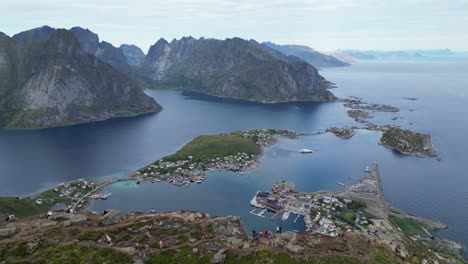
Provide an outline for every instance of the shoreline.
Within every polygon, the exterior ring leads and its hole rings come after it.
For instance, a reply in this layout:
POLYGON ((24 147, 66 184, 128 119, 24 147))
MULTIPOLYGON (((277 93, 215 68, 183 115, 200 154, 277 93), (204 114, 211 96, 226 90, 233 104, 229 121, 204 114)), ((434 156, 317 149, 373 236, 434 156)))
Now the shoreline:
MULTIPOLYGON (((302 192, 294 194, 298 197, 308 195, 324 197, 328 196, 365 202, 368 205, 362 210, 377 218, 368 218, 375 223, 369 227, 376 232, 375 230, 380 230, 383 235, 387 229, 383 229, 382 225, 393 226, 394 223, 390 224, 390 217, 415 219, 426 230, 434 231, 440 229, 449 227, 436 220, 425 219, 421 217, 414 216, 407 213, 400 209, 390 206, 384 198, 378 170, 378 165, 368 166, 364 171, 369 175, 361 179, 360 183, 345 187, 342 191, 335 191, 321 190, 313 192, 302 192), (366 189, 372 186, 372 179, 374 182, 374 189, 366 189), (367 184, 364 188, 361 184, 367 184)), ((89 212, 88 207, 92 200, 91 195, 99 192, 107 186, 122 181, 135 181, 136 179, 112 179, 105 182, 97 183, 88 183, 97 186, 84 195, 74 204, 73 208, 79 204, 83 205, 76 210, 70 211, 74 214, 79 214, 83 212, 89 212)), ((416 238, 417 240, 437 248, 446 250, 452 254, 456 253, 457 257, 462 258, 462 252, 463 248, 461 244, 454 241, 438 238, 433 239, 421 238, 416 238)), ((400 247, 408 241, 402 233, 395 236, 376 236, 383 241, 388 241, 388 246, 396 248, 394 244, 389 242, 389 239, 401 241, 400 247)), ((404 251, 404 247, 400 253, 402 257, 407 256, 409 251, 404 251)), ((360 234, 366 235, 363 228, 357 225, 360 234)), ((177 210, 169 212, 161 212, 165 214, 181 210, 177 210)), ((128 211, 129 215, 137 211, 128 211)), ((21 221, 28 221, 29 217, 21 221)), ((299 214, 301 211, 292 211, 299 214)), ((435 236, 429 232, 431 237, 435 236)), ((307 221, 312 221, 309 217, 307 221)), ((244 224, 241 220, 242 227, 244 224)), ((61 213, 53 213, 59 215, 61 213)))

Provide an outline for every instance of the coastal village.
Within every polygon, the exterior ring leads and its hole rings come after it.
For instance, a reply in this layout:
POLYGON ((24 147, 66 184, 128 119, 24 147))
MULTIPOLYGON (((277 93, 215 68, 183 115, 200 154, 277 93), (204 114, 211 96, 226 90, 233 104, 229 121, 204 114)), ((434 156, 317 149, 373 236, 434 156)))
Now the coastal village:
MULTIPOLYGON (((453 254, 460 250, 461 246, 449 241, 434 238, 428 230, 446 228, 441 223, 409 216, 403 213, 396 212, 389 207, 384 198, 379 172, 378 165, 374 163, 370 166, 366 166, 364 170, 367 175, 360 179, 349 178, 360 182, 352 185, 346 185, 342 183, 337 183, 345 187, 342 192, 329 192, 307 193, 294 191, 295 184, 284 180, 273 185, 271 191, 258 191, 249 203, 260 211, 251 210, 251 214, 263 217, 266 210, 276 213, 270 219, 275 222, 281 216, 280 223, 294 216, 296 221, 300 215, 305 223, 307 233, 331 237, 345 237, 349 233, 360 235, 367 237, 369 241, 379 241, 389 247, 401 260, 406 260, 410 254, 410 247, 416 246, 415 241, 427 246, 436 244, 440 247, 453 249, 453 254), (418 222, 424 222, 424 227, 418 222)), ((444 258, 439 255, 440 260, 444 258)))
MULTIPOLYGON (((137 182, 145 181, 149 180, 154 183, 165 180, 174 185, 187 187, 194 183, 202 183, 206 176, 205 171, 218 171, 225 170, 237 172, 242 175, 249 169, 254 168, 258 161, 259 155, 264 147, 274 144, 278 139, 274 138, 280 136, 284 137, 295 138, 299 135, 295 132, 286 130, 268 129, 257 129, 246 131, 237 131, 227 135, 231 137, 239 137, 245 139, 254 146, 254 150, 247 152, 243 151, 235 152, 228 152, 220 151, 211 155, 201 157, 197 157, 196 153, 203 151, 203 149, 197 149, 190 152, 185 156, 178 156, 175 158, 164 158, 153 163, 135 172, 131 177, 138 178, 137 182)), ((208 147, 213 149, 213 143, 208 147)))
MULTIPOLYGON (((345 252, 350 253, 360 259, 372 258, 374 263, 447 263, 457 263, 451 255, 429 250, 421 245, 438 251, 443 249, 440 245, 448 242, 429 237, 425 228, 419 227, 423 233, 409 235, 405 227, 410 220, 407 215, 391 213, 383 198, 378 165, 374 164, 363 169, 368 174, 355 184, 347 186, 340 192, 321 192, 315 193, 295 192, 296 184, 285 180, 274 184, 270 191, 258 191, 249 203, 260 211, 268 210, 276 213, 271 217, 284 222, 290 218, 303 219, 307 228, 304 232, 292 232, 288 230, 269 231, 254 233, 252 237, 246 235, 252 230, 244 230, 240 217, 211 217, 198 212, 183 211, 166 213, 127 213, 117 210, 107 210, 101 215, 94 215, 84 210, 72 211, 61 211, 49 216, 8 222, 4 227, 0 227, 0 249, 6 252, 23 249, 27 258, 45 257, 44 245, 52 245, 57 242, 58 230, 68 233, 66 245, 78 241, 90 249, 113 251, 128 262, 152 259, 163 260, 166 252, 176 252, 185 259, 211 258, 211 263, 222 263, 236 255, 247 255, 258 256, 256 252, 268 250, 300 258, 313 254, 321 259, 345 252), (23 242, 4 248, 11 242, 10 236, 23 242), (385 262, 389 259, 400 260, 397 262, 385 262), (407 221, 402 225, 398 225, 401 220, 407 221), (384 212, 381 217, 378 212, 384 212), (45 232, 41 236, 38 232, 45 232)), ((80 180, 70 184, 62 184, 49 191, 57 197, 70 199, 75 203, 86 197, 105 200, 106 195, 97 195, 100 189, 99 185, 80 180)), ((455 256, 460 249, 458 245, 452 244, 448 250, 455 256)), ((37 203, 45 204, 51 201, 44 197, 35 197, 37 203)), ((329 263, 347 263, 348 259, 343 258, 338 262, 329 263)), ((443 252, 447 252, 447 244, 444 244, 443 252)))
MULTIPOLYGON (((371 222, 363 211, 367 203, 345 198, 339 193, 302 193, 294 191, 295 184, 285 180, 273 185, 271 192, 257 192, 250 202, 251 205, 258 208, 275 212, 272 218, 272 221, 280 216, 282 221, 286 221, 291 215, 302 216, 306 227, 306 231, 332 236, 340 236, 345 232, 357 232, 367 234, 367 227, 371 222)), ((376 182, 371 176, 367 176, 358 184, 346 188, 358 194, 369 195, 377 195, 376 182)), ((262 216, 262 213, 256 213, 253 211, 250 213, 262 216)))

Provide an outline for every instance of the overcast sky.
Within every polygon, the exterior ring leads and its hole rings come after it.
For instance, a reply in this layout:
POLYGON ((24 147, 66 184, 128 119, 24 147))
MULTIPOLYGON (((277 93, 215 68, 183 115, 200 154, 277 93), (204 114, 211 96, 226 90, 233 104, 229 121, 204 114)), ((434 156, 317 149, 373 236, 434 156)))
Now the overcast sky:
POLYGON ((454 50, 468 50, 468 0, 317 0, 173 0, 163 1, 141 0, 77 0, 73 1, 59 0, 1 0, 0 30, 10 36, 18 32, 44 25, 63 28, 78 26, 88 28, 99 35, 101 40, 105 40, 117 46, 123 43, 136 44, 145 51, 161 37, 169 40, 184 36, 221 38, 238 37, 260 41, 271 41, 282 44, 298 44, 307 45, 319 50, 329 51, 337 49, 383 49, 387 50, 410 49, 431 49, 450 48, 454 50))

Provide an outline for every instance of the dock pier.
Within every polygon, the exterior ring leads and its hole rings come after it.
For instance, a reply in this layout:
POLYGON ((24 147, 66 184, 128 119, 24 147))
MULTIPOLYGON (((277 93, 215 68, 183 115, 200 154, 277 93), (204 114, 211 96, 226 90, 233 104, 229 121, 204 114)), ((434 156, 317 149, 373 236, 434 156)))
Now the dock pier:
POLYGON ((345 184, 340 182, 337 182, 338 184, 344 187, 348 187, 349 186, 345 184))

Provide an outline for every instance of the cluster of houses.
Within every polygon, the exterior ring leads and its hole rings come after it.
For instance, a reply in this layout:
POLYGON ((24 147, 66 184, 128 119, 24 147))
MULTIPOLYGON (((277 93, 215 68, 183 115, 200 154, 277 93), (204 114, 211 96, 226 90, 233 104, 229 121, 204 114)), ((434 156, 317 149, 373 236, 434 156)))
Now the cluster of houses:
POLYGON ((177 186, 188 186, 193 183, 201 183, 205 178, 205 171, 226 170, 237 172, 244 174, 244 171, 251 167, 255 164, 255 155, 243 152, 221 158, 220 157, 212 159, 207 162, 196 162, 192 161, 193 157, 189 156, 186 160, 168 161, 160 160, 135 173, 135 176, 146 178, 153 178, 152 182, 158 182, 162 180, 167 180, 168 182, 177 186))
MULTIPOLYGON (((46 197, 48 198, 43 198, 42 199, 43 195, 39 195, 36 200, 36 203, 40 205, 44 203, 51 204, 53 205, 51 209, 53 211, 65 211, 71 208, 73 204, 81 199, 83 195, 95 189, 96 187, 95 183, 82 179, 76 181, 69 184, 61 183, 51 191, 55 194, 51 198, 48 194, 46 197), (66 205, 63 203, 70 203, 70 205, 66 205), (61 203, 57 203, 58 200, 61 203)), ((82 207, 82 204, 77 204, 77 207, 82 207)), ((86 201, 82 200, 83 204, 86 201)))
POLYGON ((310 223, 312 232, 333 236, 337 236, 341 233, 345 231, 352 231, 353 227, 352 223, 348 223, 338 217, 337 212, 345 210, 352 200, 339 198, 329 195, 316 195, 313 199, 313 204, 311 214, 313 218, 310 223))
MULTIPOLYGON (((172 184, 179 186, 188 186, 193 183, 201 183, 205 178, 205 171, 226 170, 238 172, 243 175, 246 170, 254 166, 256 162, 256 155, 244 152, 239 153, 222 157, 217 157, 206 161, 200 162, 194 161, 192 156, 188 156, 186 159, 174 161, 167 161, 162 159, 136 172, 133 176, 140 178, 138 179, 153 178, 152 182, 158 182, 162 180, 166 180, 172 184)), ((272 144, 275 140, 274 136, 281 136, 294 137, 298 135, 294 132, 285 130, 267 129, 248 130, 247 131, 237 132, 240 136, 254 139, 256 144, 264 147, 272 144)))
POLYGON ((241 132, 240 135, 247 138, 252 138, 256 139, 256 144, 261 146, 264 147, 268 146, 275 142, 274 136, 292 137, 293 138, 297 137, 297 133, 292 131, 276 129, 255 129, 257 130, 252 130, 241 132))
POLYGON ((287 181, 283 181, 275 184, 272 188, 272 192, 257 192, 251 201, 251 205, 260 208, 266 209, 275 212, 284 212, 282 219, 286 221, 290 213, 303 216, 304 221, 308 231, 325 235, 333 236, 337 236, 347 231, 350 232, 357 228, 362 229, 362 225, 368 225, 369 223, 363 213, 359 210, 348 208, 354 200, 340 198, 330 195, 321 194, 299 193, 293 192, 294 184, 287 181), (352 220, 345 218, 346 213, 350 215, 352 220))

